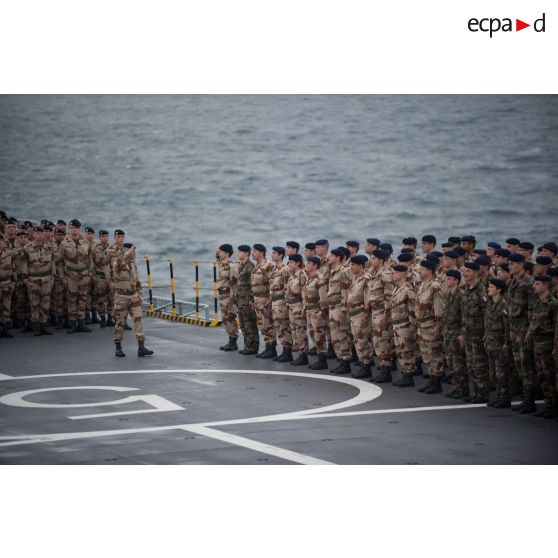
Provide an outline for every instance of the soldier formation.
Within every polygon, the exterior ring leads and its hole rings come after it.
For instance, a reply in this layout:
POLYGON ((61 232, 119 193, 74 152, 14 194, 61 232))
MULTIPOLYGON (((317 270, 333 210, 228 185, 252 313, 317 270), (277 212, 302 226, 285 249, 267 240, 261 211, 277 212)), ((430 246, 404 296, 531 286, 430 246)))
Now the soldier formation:
POLYGON ((138 356, 152 355, 153 351, 146 348, 142 322, 142 292, 135 260, 135 246, 125 242, 125 232, 119 228, 114 231, 114 242, 110 245, 108 231, 100 230, 96 242, 94 229, 86 226, 85 235, 81 233, 81 222, 74 218, 68 225, 61 218, 55 223, 44 219, 39 226, 27 221, 22 223, 0 211, 0 289, 2 300, 2 312, 0 326, 0 338, 14 338, 9 329, 22 327, 21 332, 32 332, 34 336, 53 335, 48 326, 71 333, 91 332, 87 324, 97 324, 102 328, 114 326, 115 355, 124 358, 121 344, 124 329, 133 329, 127 325, 127 315, 132 316, 138 347, 138 356))
POLYGON ((237 262, 232 262, 233 246, 224 243, 216 250, 219 264, 218 282, 222 319, 230 340, 221 350, 238 351, 237 315, 245 346, 239 353, 318 370, 329 370, 328 360, 338 359, 331 372, 404 388, 414 386, 417 374, 429 379, 418 391, 427 394, 442 393, 442 382, 452 385, 446 397, 547 418, 558 418, 557 374, 558 360, 558 244, 549 241, 536 249, 532 243, 509 237, 504 245, 490 241, 485 249, 477 248, 475 236, 450 237, 437 252, 434 235, 424 235, 419 255, 417 238, 403 238, 401 253, 394 259, 392 245, 369 237, 364 246, 366 255, 359 254, 360 242, 353 240, 330 251, 326 238, 305 244, 303 259, 298 241, 272 247, 270 262, 266 258, 266 246, 259 244, 237 246, 237 262), (401 375, 395 382, 392 377, 399 361, 401 375), (512 406, 512 396, 521 395, 521 403, 512 406), (538 410, 535 401, 542 396, 545 404, 538 410), (263 337, 265 348, 259 353, 259 335, 263 337), (278 341, 283 349, 280 355, 277 351, 278 341), (318 357, 311 364, 308 356, 318 357), (308 337, 314 347, 309 350, 308 337), (373 377, 374 365, 379 372, 373 377))

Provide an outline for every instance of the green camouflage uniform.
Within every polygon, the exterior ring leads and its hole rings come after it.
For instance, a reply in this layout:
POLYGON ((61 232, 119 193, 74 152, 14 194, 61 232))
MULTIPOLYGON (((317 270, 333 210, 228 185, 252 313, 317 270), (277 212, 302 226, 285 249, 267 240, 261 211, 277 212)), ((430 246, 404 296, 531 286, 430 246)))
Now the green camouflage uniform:
POLYGON ((238 262, 237 267, 238 272, 237 295, 237 304, 240 326, 244 339, 244 349, 259 350, 259 338, 256 315, 251 306, 253 299, 251 285, 251 278, 255 265, 249 258, 246 262, 238 262))
POLYGON ((458 391, 468 392, 468 378, 466 364, 466 356, 465 351, 459 343, 458 338, 462 333, 461 294, 461 288, 457 287, 456 292, 452 294, 448 289, 444 291, 445 306, 441 321, 443 341, 444 355, 449 369, 452 376, 452 389, 458 391))

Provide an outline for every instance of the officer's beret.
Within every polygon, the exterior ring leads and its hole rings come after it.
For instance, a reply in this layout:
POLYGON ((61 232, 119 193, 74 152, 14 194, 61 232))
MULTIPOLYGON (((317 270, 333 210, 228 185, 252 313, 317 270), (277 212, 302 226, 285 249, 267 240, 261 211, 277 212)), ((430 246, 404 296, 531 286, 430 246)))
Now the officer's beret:
POLYGON ((351 257, 351 260, 350 260, 352 264, 365 265, 368 260, 368 258, 364 255, 358 255, 351 257))
POLYGON ((462 280, 461 279, 461 274, 458 270, 452 269, 448 270, 447 269, 446 276, 455 278, 458 281, 462 280))
POLYGON ((523 265, 524 270, 528 272, 530 272, 534 269, 534 265, 533 262, 529 261, 525 261, 523 265))
POLYGON ((251 251, 251 249, 249 245, 243 244, 244 245, 239 245, 237 248, 237 250, 241 252, 250 253, 251 251))
POLYGON ((73 227, 81 228, 81 222, 77 219, 72 219, 70 222, 70 226, 75 226, 73 227))
POLYGON ((375 238, 367 238, 366 241, 369 244, 373 245, 380 246, 381 243, 379 239, 375 238))
POLYGON ((53 227, 55 226, 54 222, 53 222, 49 220, 47 223, 49 226, 53 227))
POLYGON ((445 242, 441 244, 442 248, 453 248, 454 244, 450 242, 445 242))
POLYGON ((558 277, 558 268, 554 267, 555 268, 550 268, 548 271, 548 275, 552 277, 558 277))
POLYGON ((114 231, 114 235, 120 235, 124 236, 125 234, 125 232, 121 229, 117 229, 114 231))
POLYGON ((6 224, 17 224, 18 221, 17 220, 15 217, 9 217, 6 222, 8 223, 6 224))
POLYGON ((501 249, 497 249, 495 252, 495 255, 502 257, 509 258, 511 254, 511 253, 508 249, 502 248, 501 249))
POLYGON ((109 234, 107 230, 101 229, 103 230, 99 230, 99 236, 106 235, 108 235, 109 234))
POLYGON ((506 239, 506 244, 514 246, 518 246, 520 244, 520 240, 514 237, 513 237, 506 239))
POLYGON ((459 257, 460 256, 464 256, 466 253, 465 249, 463 247, 459 246, 457 247, 455 247, 453 251, 457 253, 459 257))
POLYGON ((58 225, 62 225, 66 226, 67 224, 64 220, 60 219, 59 218, 56 224, 58 225))
POLYGON ((415 250, 412 248, 405 247, 401 249, 401 253, 407 253, 414 254, 415 250))
POLYGON ((550 265, 552 264, 552 260, 550 257, 546 256, 538 256, 535 261, 536 261, 537 264, 544 265, 550 265))
MULTIPOLYGON (((31 220, 27 220, 23 222, 26 227, 33 227, 33 222, 29 221, 31 220)), ((17 219, 13 218, 11 219, 14 219, 14 222, 17 223, 17 219)))
POLYGON ((319 267, 321 260, 318 256, 311 256, 307 257, 307 262, 310 262, 315 264, 319 267))
POLYGON ((413 245, 416 247, 417 243, 418 245, 418 240, 414 237, 407 237, 402 239, 402 244, 407 245, 413 245))
POLYGON ((464 265, 466 268, 471 269, 475 271, 479 271, 480 267, 480 265, 475 261, 467 261, 469 262, 465 262, 464 265))
POLYGON ((436 269, 436 265, 433 261, 429 260, 422 260, 420 263, 421 266, 426 268, 432 271, 433 273, 436 269))
POLYGON ((407 272, 408 270, 408 268, 406 266, 399 264, 395 266, 394 266, 393 270, 395 271, 402 272, 407 272))
POLYGON ((386 251, 390 254, 393 252, 393 248, 391 244, 389 243, 383 243, 379 245, 380 249, 386 251))
POLYGON ((451 259, 457 259, 459 256, 459 254, 454 250, 449 252, 445 254, 443 255, 451 259))
POLYGON ((129 249, 133 247, 133 244, 127 242, 122 245, 124 249, 129 249))
POLYGON ((530 242, 520 242, 518 246, 522 249, 525 250, 532 250, 534 249, 534 245, 530 242))
POLYGON ((89 226, 85 228, 85 232, 88 233, 95 233, 95 231, 91 226, 90 228, 89 226))
POLYGON ((348 240, 346 243, 347 246, 353 247, 358 249, 360 246, 359 242, 355 240, 348 240))
POLYGON ((265 254, 266 252, 266 248, 264 245, 260 243, 257 243, 253 245, 253 249, 254 249, 265 254))
POLYGON ((434 251, 430 252, 430 255, 434 256, 439 259, 439 258, 443 257, 444 254, 441 252, 437 251, 434 251))
POLYGON ((331 250, 331 254, 341 258, 344 258, 345 256, 344 252, 338 248, 334 248, 336 249, 331 250))
POLYGON ((310 242, 305 244, 305 248, 309 250, 315 250, 316 248, 316 247, 315 243, 310 242))
POLYGON ((299 262, 299 263, 303 261, 303 259, 301 254, 296 253, 296 254, 289 255, 288 260, 291 261, 299 262))
POLYGON ((349 258, 350 254, 350 252, 346 246, 339 246, 338 249, 342 251, 345 255, 345 258, 349 258))
POLYGON ((461 242, 461 238, 460 237, 452 236, 448 238, 448 242, 450 242, 453 244, 458 244, 461 242))
POLYGON ((229 254, 230 255, 234 254, 233 253, 233 248, 231 244, 226 243, 219 246, 219 250, 229 254))
POLYGON ((552 277, 548 275, 538 275, 534 277, 535 281, 544 282, 548 282, 552 281, 552 277))
POLYGON ((488 256, 482 255, 480 256, 478 256, 475 261, 481 266, 490 266, 491 264, 491 260, 488 256))
POLYGON ((512 262, 523 262, 525 261, 525 257, 521 254, 520 254, 514 253, 516 254, 511 254, 509 257, 509 261, 512 262))
POLYGON ((487 246, 496 250, 500 249, 501 247, 501 245, 499 243, 495 242, 489 242, 488 241, 487 246))
POLYGON ((399 262, 409 262, 413 260, 413 255, 410 253, 400 253, 397 258, 399 262))
POLYGON ((297 250, 301 249, 300 248, 300 244, 298 242, 294 241, 288 241, 287 243, 286 241, 286 246, 289 247, 294 248, 297 250))
POLYGON ((389 257, 389 252, 385 250, 379 249, 377 250, 376 250, 371 254, 375 257, 382 260, 387 260, 389 257))
POLYGON ((44 232, 44 230, 42 226, 36 225, 33 228, 33 232, 44 232))
POLYGON ((272 251, 274 251, 283 256, 285 255, 285 248, 281 246, 274 246, 273 248, 272 246, 272 251))
POLYGON ((40 222, 43 226, 48 223, 48 220, 46 219, 42 219, 40 222))
POLYGON ((557 253, 558 255, 558 246, 556 243, 552 242, 548 242, 543 244, 543 248, 552 252, 556 255, 557 253))
POLYGON ((495 286, 501 290, 503 292, 505 292, 507 288, 507 285, 505 281, 501 279, 495 278, 491 278, 489 282, 491 284, 495 286))
POLYGON ((321 246, 330 244, 328 243, 330 242, 326 239, 320 239, 315 241, 316 246, 321 246))
POLYGON ((436 244, 436 237, 433 235, 424 235, 422 238, 422 242, 433 243, 431 244, 436 244))
POLYGON ((501 269, 507 273, 511 272, 510 271, 509 264, 507 263, 501 263, 503 264, 499 264, 498 268, 501 269))
POLYGON ((466 236, 462 236, 461 241, 464 242, 469 242, 476 243, 476 239, 475 236, 471 235, 464 235, 466 236))
POLYGON ((436 266, 439 264, 439 258, 433 254, 429 254, 426 256, 426 260, 433 262, 436 266))
POLYGON ((473 252, 474 254, 481 255, 486 255, 487 253, 488 252, 484 249, 474 249, 473 252))

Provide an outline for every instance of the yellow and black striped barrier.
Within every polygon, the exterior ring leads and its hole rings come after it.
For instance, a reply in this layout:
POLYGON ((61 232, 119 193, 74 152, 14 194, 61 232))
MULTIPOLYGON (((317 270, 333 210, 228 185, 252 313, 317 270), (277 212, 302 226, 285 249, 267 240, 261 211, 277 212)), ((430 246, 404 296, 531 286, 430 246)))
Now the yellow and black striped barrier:
POLYGON ((222 325, 222 320, 215 320, 211 321, 183 316, 178 316, 175 314, 168 313, 155 311, 147 311, 145 315, 152 317, 180 323, 184 323, 204 327, 217 327, 222 325))

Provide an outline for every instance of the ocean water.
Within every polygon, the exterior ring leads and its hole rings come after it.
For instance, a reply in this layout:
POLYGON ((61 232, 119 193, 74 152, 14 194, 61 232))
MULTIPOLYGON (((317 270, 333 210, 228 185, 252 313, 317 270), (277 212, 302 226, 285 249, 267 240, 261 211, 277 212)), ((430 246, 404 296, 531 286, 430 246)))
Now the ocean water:
MULTIPOLYGON (((193 259, 211 260, 218 243, 263 243, 269 247, 294 239, 302 243, 326 237, 334 247, 350 239, 381 238, 399 248, 402 237, 433 233, 443 242, 451 235, 476 234, 480 245, 514 236, 537 243, 558 239, 558 96, 455 96, 451 95, 289 96, 0 96, 0 209, 19 218, 78 219, 95 228, 123 228, 141 255, 151 254, 156 283, 168 284, 168 256, 174 257, 177 292, 180 298, 192 299, 193 259)), ((209 287, 211 264, 202 264, 202 286, 209 287)))

